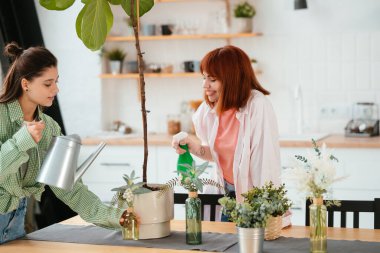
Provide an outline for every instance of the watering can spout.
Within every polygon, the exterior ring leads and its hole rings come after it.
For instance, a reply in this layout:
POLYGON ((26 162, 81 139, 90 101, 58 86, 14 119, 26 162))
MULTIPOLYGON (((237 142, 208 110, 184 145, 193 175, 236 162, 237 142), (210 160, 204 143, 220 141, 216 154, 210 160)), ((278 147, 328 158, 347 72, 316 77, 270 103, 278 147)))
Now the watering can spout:
POLYGON ((96 150, 80 165, 76 172, 74 180, 74 184, 78 181, 85 172, 93 162, 101 151, 105 146, 106 145, 105 142, 101 142, 98 146, 96 150))
POLYGON ((104 142, 100 143, 96 151, 93 153, 77 168, 79 154, 81 145, 81 141, 79 135, 70 135, 68 136, 57 136, 52 139, 45 159, 40 170, 37 180, 38 182, 66 190, 71 190, 75 184, 89 167, 106 144, 104 142))

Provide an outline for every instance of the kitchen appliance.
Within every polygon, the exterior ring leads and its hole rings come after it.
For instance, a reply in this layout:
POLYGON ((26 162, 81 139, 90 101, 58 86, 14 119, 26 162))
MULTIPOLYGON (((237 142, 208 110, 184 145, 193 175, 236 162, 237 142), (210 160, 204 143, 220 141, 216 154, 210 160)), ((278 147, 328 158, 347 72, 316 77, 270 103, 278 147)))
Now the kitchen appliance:
POLYGON ((38 182, 53 186, 55 186, 65 190, 71 190, 73 186, 84 173, 105 146, 104 142, 100 143, 96 151, 93 153, 77 168, 77 164, 81 143, 80 137, 74 134, 73 135, 53 137, 51 142, 45 159, 37 179, 38 182))
POLYGON ((378 105, 374 103, 370 102, 359 102, 354 104, 352 110, 352 120, 349 121, 345 128, 345 136, 350 137, 364 137, 379 136, 379 114, 378 105))

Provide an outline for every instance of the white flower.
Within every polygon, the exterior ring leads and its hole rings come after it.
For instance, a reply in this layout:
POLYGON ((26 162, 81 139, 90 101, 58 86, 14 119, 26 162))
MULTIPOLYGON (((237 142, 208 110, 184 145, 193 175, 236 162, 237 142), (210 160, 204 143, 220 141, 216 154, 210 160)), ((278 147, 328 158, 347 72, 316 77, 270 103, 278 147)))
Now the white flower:
POLYGON ((131 189, 129 187, 128 190, 127 188, 123 194, 123 197, 128 203, 133 202, 134 195, 131 189))
POLYGON ((331 191, 331 187, 333 183, 346 177, 337 177, 336 172, 336 167, 337 159, 328 152, 325 144, 324 143, 320 149, 315 146, 314 151, 316 152, 312 153, 309 149, 306 156, 296 156, 296 159, 293 160, 293 165, 291 170, 285 173, 284 177, 290 180, 295 182, 299 191, 305 193, 309 197, 320 197, 327 193, 331 191))

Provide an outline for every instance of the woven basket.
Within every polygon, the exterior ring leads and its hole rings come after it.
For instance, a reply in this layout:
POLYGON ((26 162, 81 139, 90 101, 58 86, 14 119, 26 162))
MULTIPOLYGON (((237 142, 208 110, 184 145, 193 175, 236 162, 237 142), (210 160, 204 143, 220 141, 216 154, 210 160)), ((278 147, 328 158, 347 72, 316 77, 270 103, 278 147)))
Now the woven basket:
POLYGON ((276 217, 270 216, 267 221, 267 224, 265 230, 265 240, 274 240, 280 237, 282 226, 282 216, 278 216, 276 217))

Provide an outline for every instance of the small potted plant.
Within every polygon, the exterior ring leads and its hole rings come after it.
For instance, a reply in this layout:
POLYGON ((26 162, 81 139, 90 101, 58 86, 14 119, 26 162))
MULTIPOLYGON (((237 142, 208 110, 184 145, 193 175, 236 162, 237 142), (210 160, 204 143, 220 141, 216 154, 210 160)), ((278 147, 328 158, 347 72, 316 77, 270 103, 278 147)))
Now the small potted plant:
POLYGON ((223 213, 228 216, 231 221, 235 222, 237 227, 239 240, 239 246, 240 252, 254 252, 261 253, 263 249, 264 233, 268 218, 272 215, 279 214, 283 212, 289 208, 290 204, 289 200, 280 200, 280 199, 284 192, 284 186, 280 186, 279 188, 274 187, 272 182, 270 182, 261 187, 255 187, 242 195, 244 199, 243 203, 237 203, 235 198, 224 197, 219 200, 220 205, 221 204, 223 213), (278 204, 282 204, 282 208, 278 208, 278 204))
POLYGON ((194 160, 191 165, 187 164, 180 164, 181 170, 176 171, 179 175, 179 176, 168 181, 161 190, 161 194, 177 185, 183 186, 187 190, 189 191, 189 196, 186 200, 185 204, 186 214, 186 243, 191 245, 202 244, 201 214, 201 201, 198 197, 198 191, 203 192, 203 185, 209 185, 217 187, 221 189, 224 188, 220 184, 210 179, 200 178, 200 177, 205 171, 208 165, 208 161, 197 167, 194 160))
POLYGON ((126 56, 126 53, 122 50, 118 48, 115 48, 109 51, 106 51, 106 56, 110 62, 110 69, 112 74, 120 74, 122 71, 123 62, 126 56))
POLYGON ((232 33, 245 33, 252 32, 252 18, 255 16, 256 12, 255 8, 251 4, 246 1, 241 3, 237 4, 234 9, 234 18, 232 21, 232 33))

